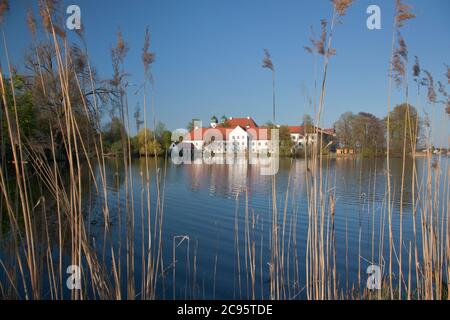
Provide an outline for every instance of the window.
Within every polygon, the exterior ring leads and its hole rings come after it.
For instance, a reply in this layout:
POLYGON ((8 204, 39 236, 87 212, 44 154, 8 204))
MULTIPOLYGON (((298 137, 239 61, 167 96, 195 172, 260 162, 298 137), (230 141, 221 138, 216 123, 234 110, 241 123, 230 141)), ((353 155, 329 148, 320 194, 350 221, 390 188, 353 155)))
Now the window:
POLYGON ((261 142, 258 142, 258 146, 261 146, 261 142))
POLYGON ((242 135, 242 139, 245 139, 244 135, 243 137, 242 135))
POLYGON ((268 142, 266 142, 265 145, 268 146, 268 142))
POLYGON ((242 145, 245 145, 245 142, 242 142, 242 145))

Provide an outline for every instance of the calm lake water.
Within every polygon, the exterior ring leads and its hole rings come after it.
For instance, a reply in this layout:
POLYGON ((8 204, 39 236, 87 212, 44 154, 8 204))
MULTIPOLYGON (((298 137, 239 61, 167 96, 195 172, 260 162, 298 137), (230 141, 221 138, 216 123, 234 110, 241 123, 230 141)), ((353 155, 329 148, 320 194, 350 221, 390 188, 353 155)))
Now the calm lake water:
MULTIPOLYGON (((255 242, 256 288, 257 298, 268 298, 269 290, 270 232, 272 221, 271 176, 260 175, 260 166, 247 164, 219 165, 194 164, 190 165, 175 165, 160 158, 158 165, 163 201, 163 261, 165 272, 158 280, 158 299, 201 298, 232 299, 251 298, 251 288, 246 270, 247 247, 245 229, 247 212, 249 217, 250 233, 247 238, 255 242), (189 237, 180 243, 182 235, 189 237), (175 269, 175 286, 172 280, 175 269)), ((325 190, 334 197, 335 205, 336 258, 339 287, 344 291, 357 285, 358 270, 361 270, 361 281, 364 287, 367 279, 366 270, 369 265, 380 263, 378 258, 381 227, 385 230, 384 249, 384 259, 381 263, 386 265, 389 255, 387 237, 388 231, 385 159, 329 159, 323 165, 325 190)), ((279 171, 276 176, 278 220, 282 221, 285 210, 287 224, 285 242, 289 258, 292 292, 288 295, 293 298, 305 298, 305 267, 308 220, 306 179, 306 161, 302 159, 281 159, 279 171), (297 284, 293 275, 295 262, 298 264, 299 278, 297 284)), ((126 189, 123 167, 112 160, 107 163, 108 204, 111 217, 111 227, 113 242, 116 248, 122 243, 121 257, 123 286, 126 293, 126 250, 125 246, 126 228, 126 189)), ((145 169, 144 161, 135 159, 130 170, 133 182, 129 187, 133 196, 135 231, 135 281, 138 288, 141 282, 142 248, 142 231, 147 238, 148 232, 147 224, 142 224, 142 211, 146 222, 147 202, 141 174, 145 169)), ((92 245, 96 247, 100 255, 104 236, 103 206, 104 198, 96 192, 92 183, 85 197, 86 222, 92 245)), ((411 185, 412 167, 410 162, 405 169, 403 204, 403 259, 407 268, 409 242, 413 241, 411 185)), ((402 165, 400 159, 393 159, 391 165, 392 174, 393 232, 395 245, 398 251, 400 195, 402 165)), ((157 201, 155 183, 155 163, 151 161, 151 213, 152 221, 157 201)), ((424 174, 425 159, 418 158, 416 162, 419 182, 424 174)), ((433 159, 439 162, 444 178, 448 168, 447 157, 433 159)), ((448 202, 439 195, 437 199, 446 206, 442 211, 448 210, 448 202)), ((106 262, 111 257, 106 249, 106 262)), ((144 239, 144 249, 148 245, 144 239)), ((384 268, 384 276, 389 271, 384 268)))
MULTIPOLYGON (((172 269, 174 237, 188 236, 189 240, 179 244, 180 238, 175 238, 176 274, 175 296, 173 291, 172 272, 168 271, 160 290, 161 298, 220 298, 229 299, 250 297, 250 287, 245 270, 245 215, 247 210, 251 220, 254 216, 257 224, 252 233, 252 238, 256 244, 256 279, 261 279, 260 269, 262 265, 262 279, 255 284, 260 298, 268 296, 268 263, 270 259, 270 231, 272 218, 271 177, 260 175, 260 166, 247 164, 219 165, 194 164, 190 165, 175 165, 168 162, 165 170, 164 161, 159 162, 164 200, 164 218, 163 227, 164 265, 172 269), (238 248, 241 260, 240 273, 237 264, 238 248), (239 240, 236 245, 236 234, 239 240)), ((324 166, 324 175, 327 179, 325 189, 335 197, 335 218, 337 265, 341 288, 356 286, 359 261, 364 285, 367 278, 366 267, 373 263, 378 264, 378 246, 380 234, 380 225, 384 225, 387 239, 386 186, 386 161, 382 159, 330 159, 324 166), (362 258, 358 261, 358 251, 362 258)), ((306 161, 302 159, 281 159, 279 172, 276 176, 278 218, 281 222, 285 207, 288 225, 294 226, 297 245, 296 252, 300 270, 298 290, 298 297, 302 297, 302 287, 305 283, 305 261, 308 217, 305 172, 306 161)), ((124 212, 125 194, 125 185, 117 182, 117 166, 113 163, 108 164, 109 204, 113 222, 113 234, 118 235, 119 212, 124 212)), ((403 245, 404 261, 407 261, 409 241, 413 241, 411 185, 412 167, 410 162, 405 169, 405 180, 403 200, 403 245)), ((143 161, 136 160, 131 167, 136 218, 135 253, 141 252, 141 201, 147 202, 143 191, 141 173, 145 168, 143 161)), ((395 242, 398 248, 400 193, 402 165, 400 160, 394 159, 391 164, 392 175, 393 229, 395 242)), ((92 201, 91 235, 103 234, 101 207, 101 198, 92 201)), ((423 173, 424 159, 418 159, 416 163, 420 182, 423 173)), ((137 284, 141 271, 139 254, 137 254, 136 269, 137 284)), ((154 186, 151 192, 152 211, 156 205, 156 194, 154 186)), ((441 158, 441 166, 446 165, 446 158, 441 158)), ((389 257, 385 244, 385 260, 389 257)), ((290 237, 286 231, 285 242, 290 237)), ((155 172, 153 164, 150 172, 155 172)))

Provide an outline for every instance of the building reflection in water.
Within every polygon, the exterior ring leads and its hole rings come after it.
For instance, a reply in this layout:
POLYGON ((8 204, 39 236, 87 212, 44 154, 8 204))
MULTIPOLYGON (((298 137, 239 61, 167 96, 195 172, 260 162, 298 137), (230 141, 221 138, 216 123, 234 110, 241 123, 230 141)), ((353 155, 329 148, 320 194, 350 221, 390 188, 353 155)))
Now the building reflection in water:
MULTIPOLYGON (((208 191, 210 195, 218 195, 230 198, 235 196, 239 193, 248 192, 250 195, 255 192, 270 194, 271 183, 272 175, 261 175, 261 169, 270 165, 270 159, 265 159, 251 163, 246 159, 236 159, 231 163, 224 158, 221 158, 213 164, 184 164, 183 167, 186 173, 186 182, 189 186, 191 190, 198 191, 202 189, 208 191)), ((291 179, 290 184, 292 189, 298 191, 304 191, 304 181, 306 166, 305 161, 297 161, 290 159, 280 159, 280 169, 277 175, 277 190, 280 192, 285 192, 289 175, 291 179)))

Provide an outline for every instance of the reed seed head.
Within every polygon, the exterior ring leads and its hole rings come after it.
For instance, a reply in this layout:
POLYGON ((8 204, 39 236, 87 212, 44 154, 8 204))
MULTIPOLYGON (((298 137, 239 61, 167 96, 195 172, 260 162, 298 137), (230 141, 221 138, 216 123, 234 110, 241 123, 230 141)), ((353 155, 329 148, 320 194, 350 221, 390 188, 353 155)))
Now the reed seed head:
POLYGON ((264 49, 264 56, 263 60, 262 65, 263 68, 267 68, 273 71, 274 71, 274 66, 271 59, 271 56, 268 50, 266 49, 264 49))
POLYGON ((333 5, 335 9, 340 16, 344 16, 348 7, 352 4, 353 0, 332 0, 333 5))
POLYGON ((404 77, 406 72, 406 65, 408 58, 408 51, 406 42, 399 32, 397 38, 398 39, 396 47, 393 54, 392 64, 393 70, 394 75, 393 76, 396 83, 399 87, 403 82, 404 77))
POLYGON ((112 52, 112 56, 118 60, 119 62, 123 62, 124 58, 125 58, 127 53, 129 49, 128 44, 124 41, 121 30, 120 32, 119 30, 117 33, 117 45, 111 50, 112 52))
POLYGON ((444 84, 440 81, 436 82, 438 83, 438 92, 442 94, 444 97, 448 97, 448 93, 446 92, 444 84))
POLYGON ((428 89, 427 97, 429 102, 431 103, 435 103, 437 101, 437 97, 434 86, 434 80, 431 73, 427 70, 424 70, 424 72, 428 81, 427 85, 428 89))
POLYGON ((302 47, 309 53, 312 54, 313 53, 313 49, 310 47, 306 46, 302 47))
POLYGON ((150 33, 148 27, 147 27, 145 35, 144 44, 142 55, 142 60, 146 74, 149 70, 151 65, 155 60, 155 54, 149 50, 150 46, 150 33))
POLYGON ((411 7, 412 6, 407 5, 402 2, 402 0, 396 0, 396 15, 395 17, 396 21, 396 25, 398 28, 403 27, 405 21, 411 19, 415 18, 416 15, 411 12, 410 13, 411 7))
POLYGON ((3 21, 4 15, 10 9, 8 0, 0 0, 0 23, 4 22, 3 21))
POLYGON ((326 49, 327 35, 327 24, 328 24, 326 19, 322 19, 321 22, 321 34, 319 39, 318 40, 310 39, 310 40, 313 44, 317 53, 324 56, 329 57, 335 54, 336 50, 334 48, 330 48, 326 49))
POLYGON ((327 33, 326 27, 327 29, 327 23, 326 19, 322 19, 321 22, 321 35, 319 40, 315 41, 315 44, 316 50, 319 54, 324 55, 325 55, 325 45, 327 33))
POLYGON ((43 26, 49 33, 56 32, 54 33, 62 38, 66 38, 66 34, 63 27, 63 19, 61 7, 61 0, 38 0, 39 15, 41 16, 43 26))
POLYGON ((397 52, 406 62, 408 58, 408 51, 406 43, 404 39, 399 32, 398 37, 398 41, 397 52))
POLYGON ((418 77, 420 76, 421 71, 420 66, 419 59, 416 55, 415 58, 415 64, 413 66, 413 77, 417 78, 418 77))
POLYGON ((312 54, 314 53, 315 41, 315 35, 314 30, 312 25, 310 28, 311 32, 311 36, 310 36, 309 40, 311 44, 311 46, 304 46, 304 48, 308 53, 312 54))
POLYGON ((30 9, 27 14, 27 25, 33 37, 35 37, 37 28, 36 23, 36 21, 33 14, 32 10, 30 9))

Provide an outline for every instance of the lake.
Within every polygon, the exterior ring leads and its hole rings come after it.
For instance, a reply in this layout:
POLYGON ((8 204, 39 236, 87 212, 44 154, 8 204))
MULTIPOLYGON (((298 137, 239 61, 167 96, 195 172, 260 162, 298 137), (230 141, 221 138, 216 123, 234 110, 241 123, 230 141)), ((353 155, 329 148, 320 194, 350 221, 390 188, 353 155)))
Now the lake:
MULTIPOLYGON (((104 206, 106 197, 95 189, 95 184, 86 177, 83 208, 89 241, 112 278, 110 244, 114 247, 124 297, 127 293, 127 283, 134 282, 136 298, 141 296, 142 271, 146 269, 146 261, 141 258, 148 255, 148 243, 161 243, 160 264, 156 287, 156 299, 252 299, 270 299, 273 238, 272 176, 260 175, 260 165, 245 163, 207 165, 203 164, 177 165, 159 158, 157 170, 154 159, 149 160, 150 189, 148 194, 145 181, 145 160, 134 159, 126 176, 121 160, 108 160, 105 166, 108 204, 110 219, 108 237, 105 236, 104 206), (133 262, 134 273, 127 269, 127 260, 133 262), (156 207, 162 212, 161 220, 155 219, 156 207), (159 183, 160 202, 158 202, 156 183, 159 183), (154 221, 162 229, 159 235, 154 221)), ((324 160, 323 169, 324 210, 323 235, 328 273, 336 266, 335 281, 340 292, 347 294, 359 286, 364 290, 368 276, 366 270, 371 265, 381 266, 384 278, 389 275, 388 264, 389 258, 386 159, 332 158, 324 160)), ((278 248, 283 249, 283 299, 307 299, 307 269, 312 267, 307 263, 308 239, 308 163, 303 159, 285 159, 280 159, 279 170, 275 177, 276 189, 276 211, 278 248)), ((412 160, 406 163, 402 198, 401 193, 402 160, 391 159, 391 173, 392 234, 394 246, 392 273, 397 280, 400 225, 402 225, 402 251, 404 282, 410 274, 408 266, 409 255, 414 247, 412 183, 412 160), (400 224, 400 208, 402 212, 402 223, 400 224)), ((442 222, 448 215, 448 175, 442 174, 435 190, 438 211, 436 215, 442 222)), ((428 169, 426 158, 417 158, 416 163, 419 190, 428 169)), ((448 161, 446 157, 434 158, 440 170, 448 173, 448 161)), ((101 185, 98 167, 93 169, 97 177, 97 184, 101 185)), ((421 247, 420 226, 416 244, 421 247)), ((415 282, 414 265, 410 281, 415 282)), ((50 232, 53 240, 57 244, 55 232, 50 232)), ((66 255, 63 268, 70 260, 66 255)), ((2 256, 7 256, 7 250, 3 248, 2 256)))

